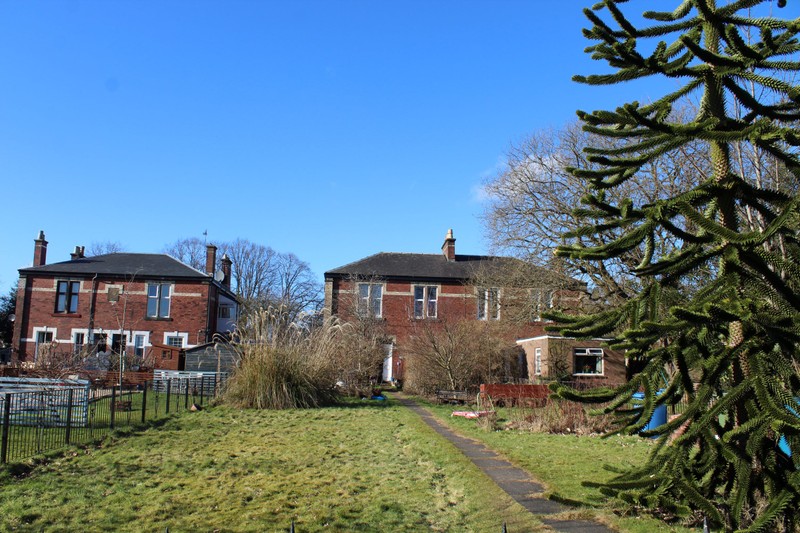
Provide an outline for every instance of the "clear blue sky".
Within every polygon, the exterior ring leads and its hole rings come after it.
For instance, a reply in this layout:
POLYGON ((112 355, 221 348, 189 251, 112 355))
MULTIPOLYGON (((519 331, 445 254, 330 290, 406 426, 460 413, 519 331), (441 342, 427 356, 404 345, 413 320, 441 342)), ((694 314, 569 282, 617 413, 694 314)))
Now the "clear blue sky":
POLYGON ((34 237, 43 229, 49 242, 48 262, 66 260, 74 246, 116 240, 132 252, 158 252, 178 238, 208 236, 209 240, 250 239, 306 260, 322 281, 323 272, 380 251, 437 252, 449 227, 454 229, 458 254, 489 252, 479 216, 483 209, 479 192, 482 181, 497 170, 509 145, 535 130, 572 121, 576 109, 612 108, 630 99, 648 100, 640 87, 592 90, 569 81, 572 74, 599 72, 603 67, 584 54, 582 8, 592 1, 230 1, 46 1, 0 0, 0 172, 4 229, 0 243, 0 289, 4 292, 16 281, 18 268, 31 266, 34 237))

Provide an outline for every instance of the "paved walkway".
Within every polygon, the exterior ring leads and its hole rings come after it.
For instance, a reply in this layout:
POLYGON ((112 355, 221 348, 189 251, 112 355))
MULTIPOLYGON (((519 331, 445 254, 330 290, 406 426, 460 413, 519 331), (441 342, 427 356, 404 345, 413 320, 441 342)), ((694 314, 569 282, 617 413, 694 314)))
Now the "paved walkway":
POLYGON ((402 404, 418 414, 422 419, 440 435, 451 442, 480 469, 485 473, 502 489, 546 525, 558 532, 571 533, 613 533, 614 530, 596 522, 581 520, 558 520, 547 517, 573 509, 557 502, 543 498, 543 487, 538 483, 524 470, 515 466, 495 452, 481 443, 457 434, 433 416, 429 411, 401 393, 391 395, 402 404))

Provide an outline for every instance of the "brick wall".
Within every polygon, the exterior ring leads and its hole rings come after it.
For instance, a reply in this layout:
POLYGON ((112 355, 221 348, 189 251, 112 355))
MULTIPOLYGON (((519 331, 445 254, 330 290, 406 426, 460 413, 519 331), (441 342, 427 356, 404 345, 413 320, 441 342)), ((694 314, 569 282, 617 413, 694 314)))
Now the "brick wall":
MULTIPOLYGON (((81 284, 76 313, 55 313, 57 281, 62 278, 29 275, 20 279, 14 336, 15 358, 21 361, 32 361, 34 357, 36 328, 47 328, 55 333, 54 338, 59 344, 59 350, 72 348, 72 329, 88 330, 93 326, 94 332, 101 329, 109 334, 109 344, 112 332, 119 332, 123 327, 128 332, 147 332, 151 343, 164 343, 166 333, 183 333, 189 346, 206 342, 216 324, 216 289, 203 282, 175 282, 172 289, 169 318, 153 319, 146 317, 147 299, 147 280, 133 282, 109 279, 80 279, 81 284), (114 297, 115 288, 120 290, 119 298, 114 297), (209 308, 213 311, 209 318, 209 308)), ((128 350, 132 349, 133 340, 129 338, 128 350)), ((73 277, 69 280, 79 281, 73 277)))
MULTIPOLYGON (((460 282, 442 283, 420 283, 409 281, 382 281, 359 280, 354 281, 335 278, 326 280, 326 314, 331 313, 346 321, 354 320, 357 307, 357 283, 379 283, 383 285, 382 311, 381 322, 386 332, 395 343, 394 355, 401 358, 411 336, 418 334, 421 327, 439 328, 444 321, 477 320, 477 300, 475 287, 460 282), (414 319, 414 289, 416 285, 436 286, 438 291, 436 319, 414 319)), ((547 322, 533 322, 521 319, 512 312, 504 313, 501 308, 501 320, 494 321, 498 327, 494 330, 508 339, 508 346, 513 346, 517 339, 544 335, 547 322)), ((574 298, 572 292, 563 291, 565 299, 574 298)), ((505 305, 502 296, 500 305, 505 305)))

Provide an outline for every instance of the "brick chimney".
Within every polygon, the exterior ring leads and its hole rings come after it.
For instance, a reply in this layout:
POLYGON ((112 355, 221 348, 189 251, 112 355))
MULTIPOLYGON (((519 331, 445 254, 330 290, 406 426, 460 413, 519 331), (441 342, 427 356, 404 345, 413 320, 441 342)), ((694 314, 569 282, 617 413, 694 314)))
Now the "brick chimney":
POLYGON ((231 286, 232 262, 225 253, 221 259, 222 269, 224 274, 224 278, 221 284, 226 288, 230 290, 231 286))
POLYGON ((444 255, 448 262, 455 261, 455 242, 456 240, 453 235, 453 230, 449 229, 445 238, 444 244, 442 246, 442 251, 444 255))
POLYGON ((35 245, 33 265, 34 267, 38 266, 42 266, 46 264, 46 259, 47 247, 48 243, 45 239, 44 231, 40 230, 38 237, 35 241, 35 245))
POLYGON ((71 260, 75 260, 80 259, 85 257, 84 253, 85 249, 85 247, 81 246, 76 246, 74 251, 70 255, 71 260))
POLYGON ((215 272, 216 258, 216 254, 217 248, 214 244, 210 244, 206 246, 207 250, 206 259, 206 273, 213 276, 215 272))

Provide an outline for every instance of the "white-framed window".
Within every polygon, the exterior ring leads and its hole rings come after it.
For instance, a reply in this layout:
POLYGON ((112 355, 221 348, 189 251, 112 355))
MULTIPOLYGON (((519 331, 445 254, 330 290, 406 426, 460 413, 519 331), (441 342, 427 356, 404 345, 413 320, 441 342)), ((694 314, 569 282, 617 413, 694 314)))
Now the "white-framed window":
POLYGON ((134 355, 138 357, 144 357, 146 340, 146 335, 142 334, 134 334, 134 355))
POLYGON ((57 328, 41 327, 34 327, 33 332, 35 343, 35 348, 34 357, 37 358, 40 352, 40 350, 49 345, 57 338, 57 328))
POLYGON ((170 316, 170 302, 172 289, 172 285, 168 283, 147 283, 147 317, 152 318, 166 318, 170 316))
POLYGON ((78 307, 78 300, 80 289, 80 281, 57 281, 56 292, 55 313, 77 313, 78 307))
POLYGON ((438 309, 438 288, 435 286, 414 286, 414 317, 418 319, 429 318, 436 318, 438 309))
POLYGON ((573 352, 574 356, 574 375, 602 375, 604 372, 603 363, 604 357, 604 352, 602 348, 575 348, 573 352))
POLYGON ((359 283, 357 288, 358 292, 358 313, 362 316, 371 316, 377 318, 382 318, 382 303, 383 285, 379 283, 359 283))
POLYGON ((500 304, 499 300, 500 292, 498 288, 479 288, 477 291, 477 300, 478 304, 477 309, 477 318, 480 320, 498 320, 500 317, 500 304))
POLYGON ((542 348, 536 347, 534 355, 534 375, 542 375, 542 348))
POLYGON ((164 333, 164 344, 170 346, 176 347, 183 348, 188 346, 188 333, 178 332, 164 333))
POLYGON ((532 309, 531 318, 532 321, 542 321, 542 314, 554 308, 556 299, 556 295, 555 291, 547 289, 538 288, 536 289, 531 289, 531 311, 532 309))
POLYGON ((82 351, 84 346, 86 342, 86 333, 82 331, 73 332, 73 353, 78 354, 82 351))

